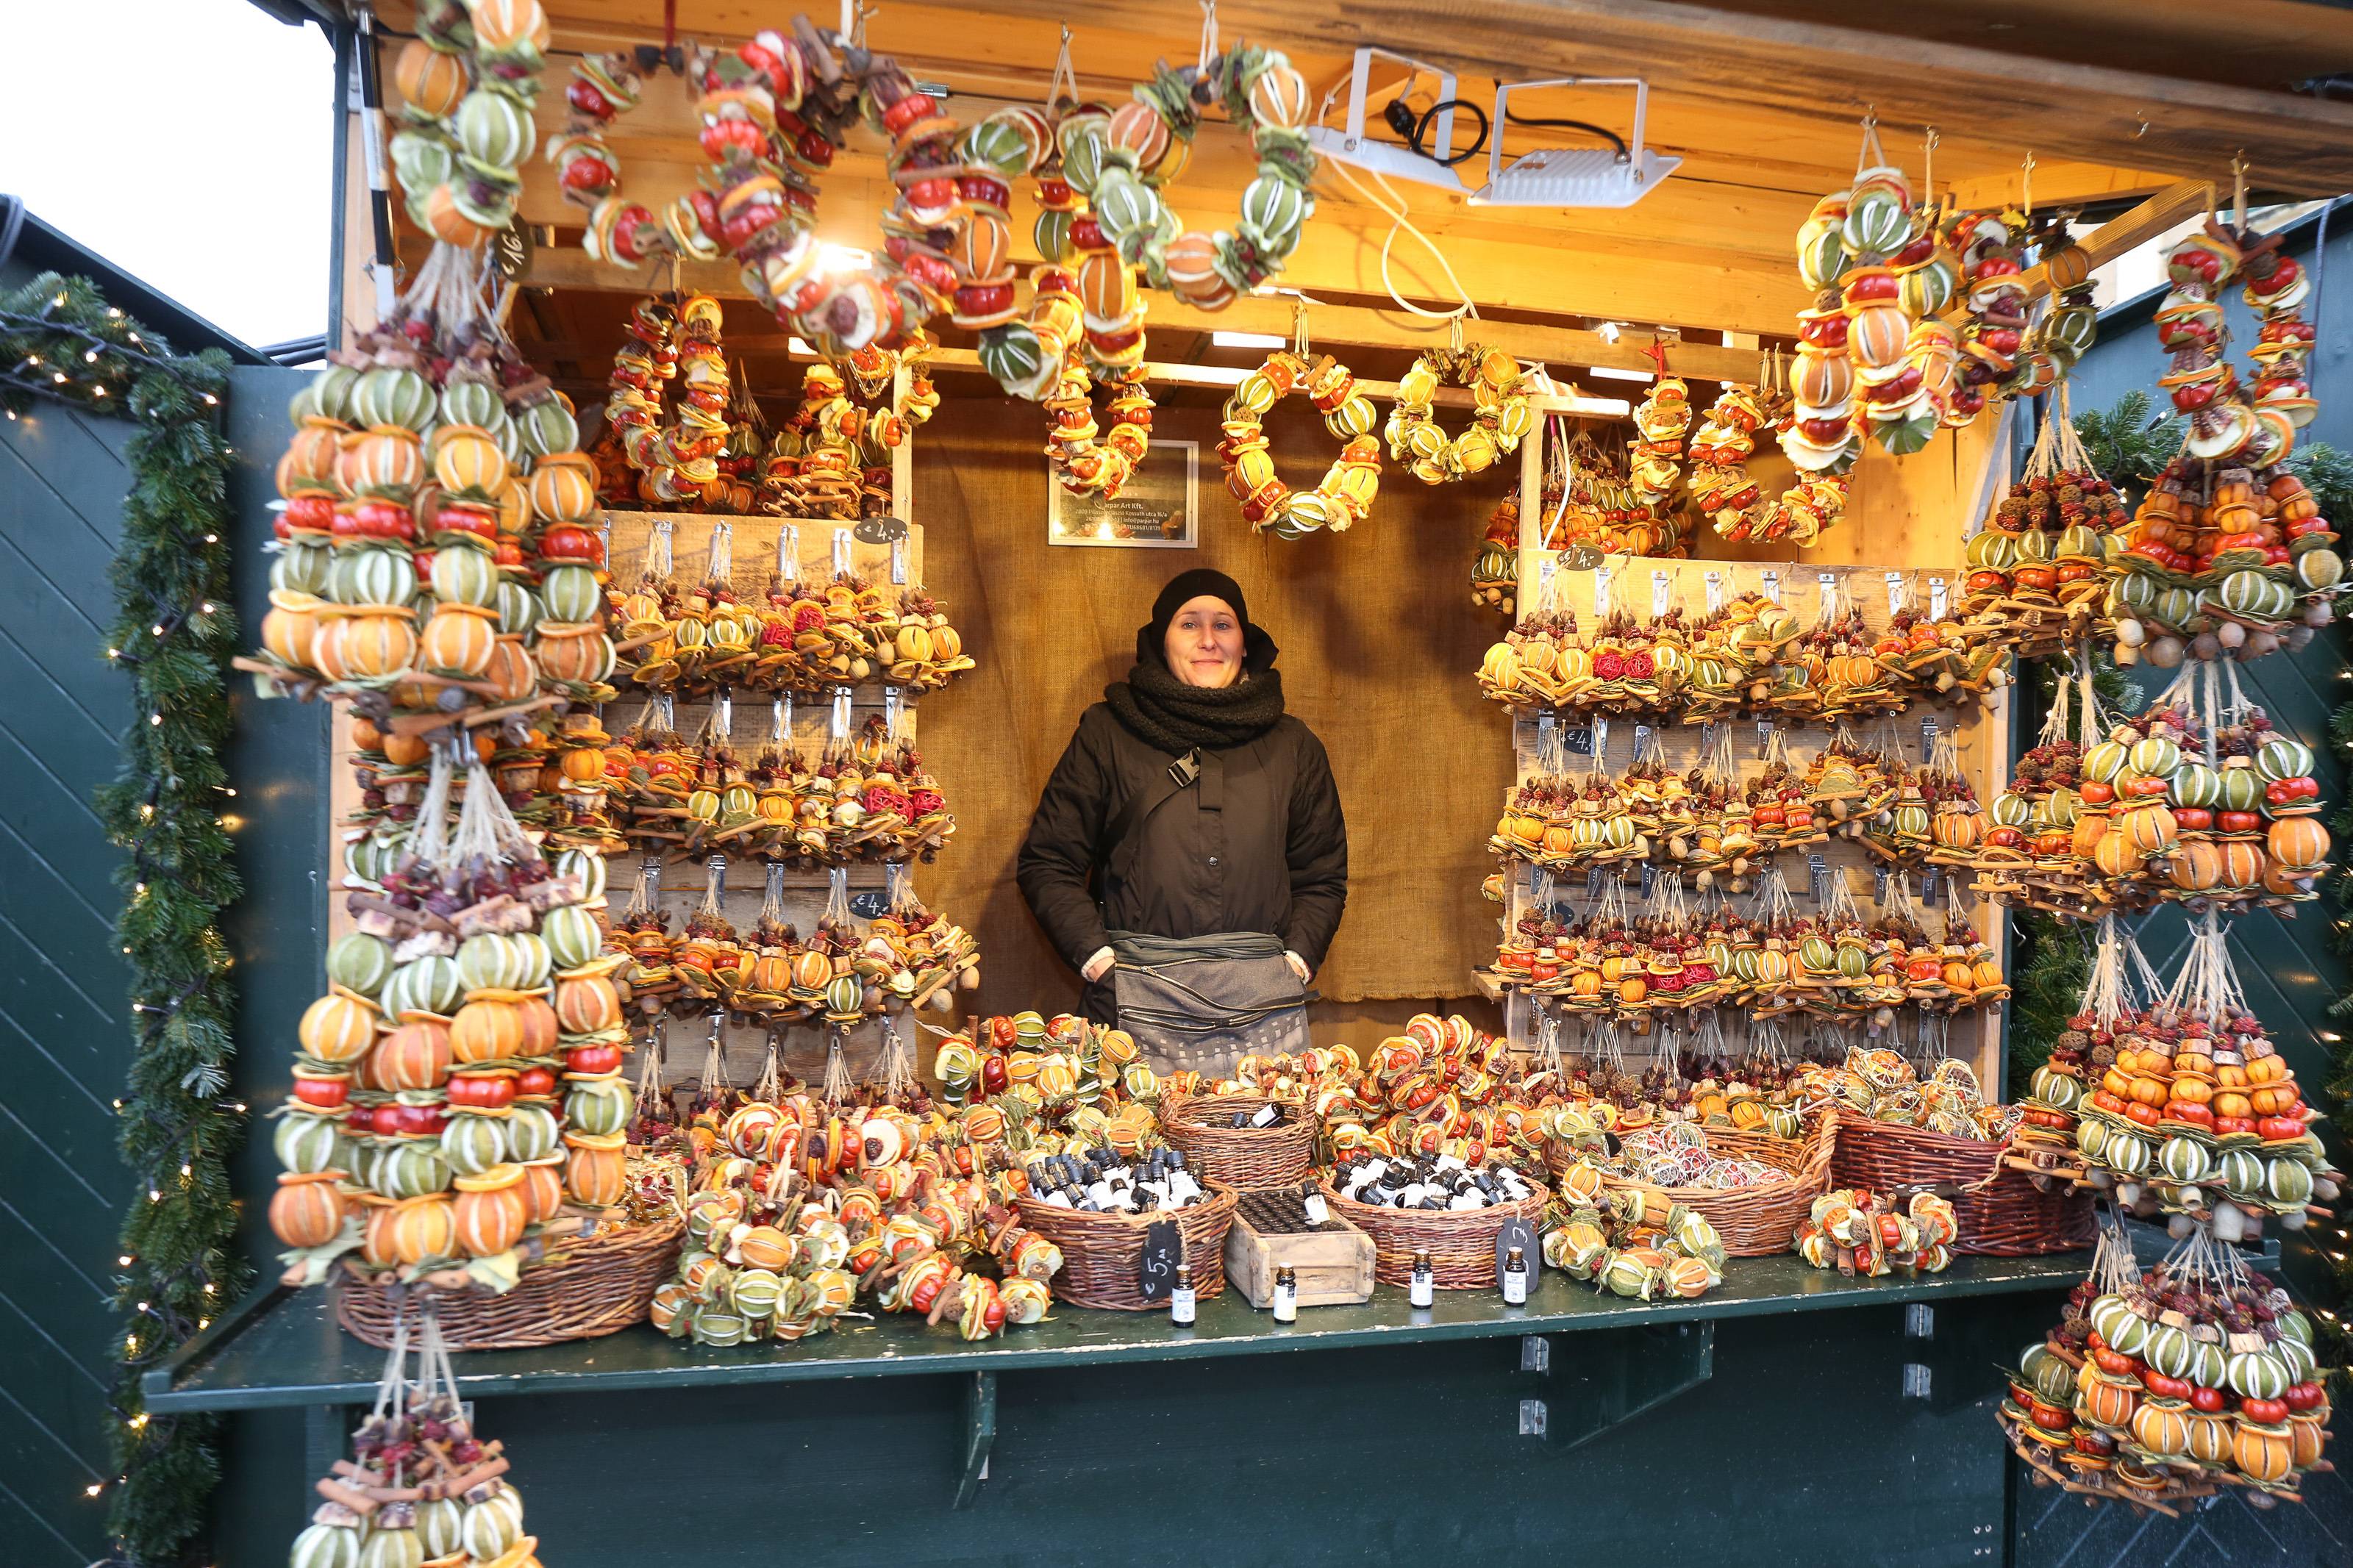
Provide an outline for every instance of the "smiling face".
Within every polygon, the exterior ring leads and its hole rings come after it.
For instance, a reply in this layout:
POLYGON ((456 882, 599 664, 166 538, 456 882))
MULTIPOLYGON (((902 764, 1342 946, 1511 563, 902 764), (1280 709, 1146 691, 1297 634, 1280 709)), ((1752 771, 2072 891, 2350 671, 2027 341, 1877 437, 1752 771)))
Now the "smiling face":
POLYGON ((1244 648, 1244 627, 1239 616, 1221 598, 1202 595, 1184 604, 1172 618, 1166 635, 1164 652, 1168 668, 1183 682, 1195 687, 1221 688, 1233 684, 1241 675, 1244 648))

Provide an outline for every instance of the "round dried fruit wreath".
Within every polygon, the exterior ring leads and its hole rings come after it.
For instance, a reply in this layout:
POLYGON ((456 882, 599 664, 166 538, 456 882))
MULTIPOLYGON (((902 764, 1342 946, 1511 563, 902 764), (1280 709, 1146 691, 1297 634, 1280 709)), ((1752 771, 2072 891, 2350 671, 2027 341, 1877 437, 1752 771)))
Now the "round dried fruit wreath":
POLYGON ((1224 407, 1218 449, 1227 487, 1253 527, 1290 540, 1324 528, 1341 532, 1366 515, 1379 484, 1380 444, 1372 433, 1377 416, 1369 400, 1357 389, 1355 374, 1327 355, 1309 362, 1302 353, 1279 350, 1239 384, 1224 407), (1340 456, 1314 489, 1296 493, 1276 477, 1262 425, 1264 414, 1294 389, 1303 391, 1323 416, 1327 429, 1345 444, 1340 456))
POLYGON ((1409 473, 1431 485, 1480 474, 1514 451, 1534 425, 1528 398, 1532 374, 1503 350, 1472 345, 1423 352, 1400 382, 1398 399, 1387 423, 1386 437, 1390 458, 1407 464, 1409 473), (1473 423, 1460 435, 1450 438, 1435 420, 1434 401, 1438 388, 1448 385, 1469 387, 1474 395, 1473 423))

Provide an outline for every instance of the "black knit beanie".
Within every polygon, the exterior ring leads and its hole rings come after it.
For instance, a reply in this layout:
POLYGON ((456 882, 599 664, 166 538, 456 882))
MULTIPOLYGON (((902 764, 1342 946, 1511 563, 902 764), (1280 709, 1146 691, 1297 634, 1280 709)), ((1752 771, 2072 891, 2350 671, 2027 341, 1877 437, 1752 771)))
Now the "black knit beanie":
POLYGON ((1179 574, 1167 583, 1155 601, 1151 621, 1138 630, 1136 648, 1137 662, 1166 666, 1166 636, 1174 617, 1189 601, 1204 595, 1214 596, 1228 605, 1245 627, 1244 668, 1250 674, 1261 673, 1271 666, 1279 649, 1264 631, 1250 621, 1246 602, 1239 584, 1229 575, 1210 568, 1194 568, 1179 574))

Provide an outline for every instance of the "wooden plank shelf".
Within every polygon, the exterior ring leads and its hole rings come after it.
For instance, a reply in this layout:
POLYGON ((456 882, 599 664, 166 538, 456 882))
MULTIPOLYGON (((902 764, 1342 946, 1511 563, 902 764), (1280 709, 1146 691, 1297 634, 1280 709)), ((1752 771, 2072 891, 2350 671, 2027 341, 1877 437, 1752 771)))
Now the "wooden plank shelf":
MULTIPOLYGON (((1095 1311, 1057 1305, 1044 1322, 976 1345, 903 1315, 843 1322, 832 1332, 794 1343, 719 1348, 670 1340, 644 1325, 602 1339, 525 1351, 471 1352, 456 1358, 458 1388, 464 1396, 605 1393, 755 1383, 805 1383, 892 1375, 981 1373, 1068 1365, 1076 1358, 1101 1364, 1187 1361, 1583 1331, 2067 1289, 2085 1275, 2090 1257, 2077 1253, 2041 1258, 1959 1258, 1944 1274, 1867 1280, 1811 1268, 1793 1256, 1733 1262, 1721 1287, 1700 1300, 1646 1304, 1620 1299, 1546 1270, 1525 1308, 1505 1307, 1494 1291, 1440 1292, 1432 1309, 1411 1309, 1402 1289, 1379 1285, 1366 1304, 1309 1309, 1293 1326, 1280 1325, 1230 1291, 1200 1302, 1196 1325, 1177 1330, 1162 1314, 1095 1311)), ((325 1293, 273 1287, 259 1291, 145 1378, 146 1407, 158 1412, 364 1404, 373 1399, 384 1356, 337 1328, 325 1293)))

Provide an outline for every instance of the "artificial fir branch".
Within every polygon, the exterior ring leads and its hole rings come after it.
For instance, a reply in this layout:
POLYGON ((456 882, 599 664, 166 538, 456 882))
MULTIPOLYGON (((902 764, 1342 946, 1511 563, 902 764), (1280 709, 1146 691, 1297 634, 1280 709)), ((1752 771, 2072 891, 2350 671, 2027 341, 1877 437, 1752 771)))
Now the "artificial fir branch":
POLYGON ((143 1566, 186 1563, 217 1472, 213 1418, 147 1415, 140 1380, 247 1289, 250 1273, 232 1247, 238 1215, 225 1161, 244 1136, 244 1107, 224 1100, 233 1047, 230 957, 216 921, 238 891, 227 821, 234 809, 223 758, 230 731, 226 668, 238 640, 230 601, 227 447, 220 424, 228 361, 215 350, 188 358, 107 303, 89 280, 47 274, 0 298, 0 406, 17 418, 38 398, 136 422, 120 550, 111 572, 117 609, 105 657, 129 674, 133 698, 117 778, 97 794, 101 822, 124 858, 115 873, 125 900, 114 931, 129 971, 134 1048, 117 1142, 138 1183, 121 1236, 119 1373, 111 1395, 115 1477, 109 1514, 113 1562, 143 1566))

